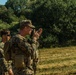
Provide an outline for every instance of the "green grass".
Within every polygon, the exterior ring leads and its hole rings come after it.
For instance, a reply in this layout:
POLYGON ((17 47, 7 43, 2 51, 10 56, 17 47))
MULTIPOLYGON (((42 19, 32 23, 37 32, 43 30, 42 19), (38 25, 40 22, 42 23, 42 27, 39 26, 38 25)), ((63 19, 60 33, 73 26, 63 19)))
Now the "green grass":
POLYGON ((39 50, 39 62, 37 71, 37 75, 76 75, 76 46, 72 47, 67 47, 57 48, 45 49, 39 50))

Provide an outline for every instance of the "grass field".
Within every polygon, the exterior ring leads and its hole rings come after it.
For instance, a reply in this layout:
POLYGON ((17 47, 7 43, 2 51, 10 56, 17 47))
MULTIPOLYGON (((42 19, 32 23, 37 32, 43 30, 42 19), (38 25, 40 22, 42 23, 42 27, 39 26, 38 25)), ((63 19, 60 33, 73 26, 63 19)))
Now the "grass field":
POLYGON ((39 62, 38 66, 37 75, 76 75, 76 46, 72 47, 69 47, 57 48, 45 49, 39 50, 39 62))

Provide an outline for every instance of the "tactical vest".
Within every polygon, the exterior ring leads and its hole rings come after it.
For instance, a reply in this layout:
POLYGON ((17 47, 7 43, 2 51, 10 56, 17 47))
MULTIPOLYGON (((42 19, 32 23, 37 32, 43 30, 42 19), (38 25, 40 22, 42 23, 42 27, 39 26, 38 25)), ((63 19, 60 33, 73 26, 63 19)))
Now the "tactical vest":
POLYGON ((32 49, 31 46, 29 44, 25 39, 25 38, 19 35, 16 35, 16 36, 12 38, 9 42, 10 44, 9 43, 10 47, 9 45, 6 51, 6 55, 7 54, 7 50, 8 51, 10 55, 8 56, 12 58, 9 59, 13 60, 13 63, 16 68, 22 68, 26 66, 26 62, 28 65, 27 61, 28 62, 30 56, 31 58, 31 55, 32 51, 31 53, 32 49))

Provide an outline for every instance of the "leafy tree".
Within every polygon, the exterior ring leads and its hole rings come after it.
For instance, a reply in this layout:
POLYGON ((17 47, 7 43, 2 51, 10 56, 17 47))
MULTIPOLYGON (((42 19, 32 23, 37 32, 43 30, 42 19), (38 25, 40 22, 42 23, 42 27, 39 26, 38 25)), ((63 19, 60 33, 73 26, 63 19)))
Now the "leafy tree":
POLYGON ((9 27, 11 31, 12 29, 12 32, 17 32, 17 30, 19 27, 19 26, 18 22, 24 19, 31 19, 33 23, 36 27, 36 30, 41 27, 43 28, 43 32, 41 38, 39 39, 41 39, 40 43, 42 43, 41 47, 49 47, 62 46, 66 46, 74 43, 75 45, 76 39, 76 0, 7 0, 6 4, 4 5, 6 6, 0 6, 0 27, 2 28, 1 24, 2 26, 3 24, 3 28, 7 28, 6 27, 7 24, 8 29, 9 27), (6 25, 4 25, 5 23, 6 25))
POLYGON ((11 7, 14 11, 17 16, 20 16, 22 14, 23 15, 27 15, 25 13, 26 11, 26 13, 31 11, 30 8, 33 1, 32 2, 29 0, 7 0, 6 4, 5 5, 7 8, 11 7))
POLYGON ((76 33, 76 29, 75 31, 76 27, 75 26, 76 24, 73 24, 76 23, 75 19, 76 13, 75 15, 76 11, 76 3, 75 5, 76 1, 74 0, 43 0, 41 1, 39 0, 34 4, 33 9, 32 19, 35 25, 35 26, 40 27, 42 27, 44 31, 43 32, 43 36, 42 34, 43 42, 46 38, 47 39, 46 42, 47 43, 49 39, 49 43, 51 47, 52 44, 50 43, 54 40, 50 40, 51 36, 55 36, 54 37, 56 41, 53 42, 56 42, 57 40, 58 45, 66 45, 68 41, 73 39, 74 36, 75 38, 74 34, 76 33), (74 23, 73 22, 74 20, 74 23))

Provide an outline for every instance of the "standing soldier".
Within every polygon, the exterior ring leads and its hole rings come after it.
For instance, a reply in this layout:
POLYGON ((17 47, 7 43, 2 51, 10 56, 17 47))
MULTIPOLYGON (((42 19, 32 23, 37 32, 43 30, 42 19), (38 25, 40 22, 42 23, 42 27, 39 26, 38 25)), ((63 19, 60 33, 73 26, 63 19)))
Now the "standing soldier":
POLYGON ((8 66, 6 59, 5 61, 4 52, 4 48, 3 50, 5 42, 9 40, 10 38, 10 31, 8 30, 2 30, 1 32, 2 42, 0 44, 0 75, 13 75, 12 70, 10 66, 8 66))
POLYGON ((38 57, 35 55, 37 55, 37 51, 36 50, 38 46, 37 43, 37 39, 38 41, 40 34, 41 36, 42 30, 42 28, 39 29, 39 31, 35 31, 33 35, 32 34, 32 39, 29 43, 28 41, 25 37, 26 35, 30 35, 32 31, 35 27, 36 26, 33 26, 30 20, 22 20, 20 24, 20 30, 19 34, 17 34, 11 38, 7 47, 9 48, 6 48, 6 53, 9 52, 10 52, 11 56, 12 57, 8 59, 12 59, 13 63, 14 74, 17 75, 33 75, 34 74, 33 61, 36 61, 37 63, 38 57))

